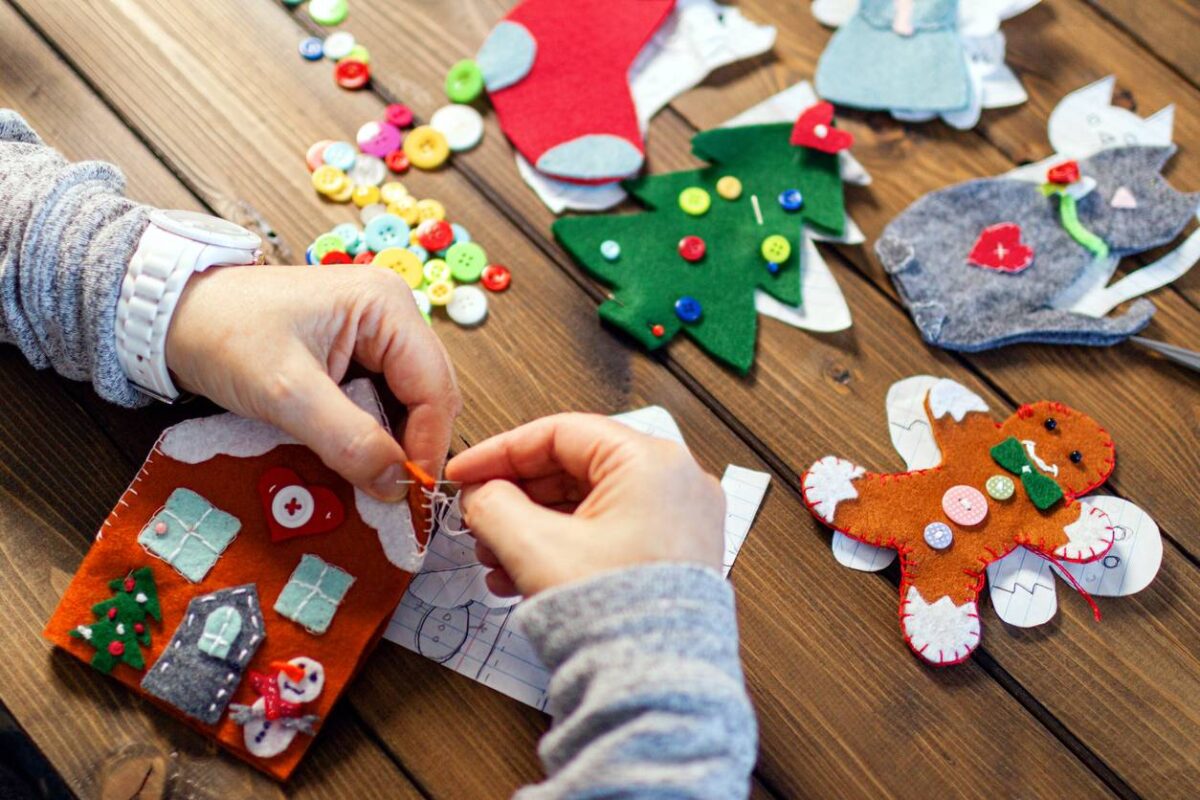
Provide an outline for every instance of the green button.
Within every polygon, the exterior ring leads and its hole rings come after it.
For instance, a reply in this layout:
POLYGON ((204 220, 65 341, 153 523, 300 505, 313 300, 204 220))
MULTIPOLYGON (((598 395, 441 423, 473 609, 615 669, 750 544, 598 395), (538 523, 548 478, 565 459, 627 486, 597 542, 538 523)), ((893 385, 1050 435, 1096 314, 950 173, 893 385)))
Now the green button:
POLYGON ((340 24, 347 17, 349 9, 348 0, 311 0, 308 7, 308 13, 313 20, 322 26, 332 26, 340 24))
POLYGON ((445 90, 449 99, 456 103, 469 104, 479 97, 483 90, 484 84, 482 72, 474 60, 464 59, 453 65, 448 72, 445 83, 445 90))
POLYGON ((989 478, 986 482, 985 487, 988 495, 997 500, 1006 500, 1012 497, 1015 492, 1015 485, 1013 480, 1005 475, 998 474, 989 478))
POLYGON ((786 237, 778 234, 768 236, 764 239, 761 245, 761 254, 766 261, 778 264, 782 264, 787 261, 791 254, 791 246, 786 237))
POLYGON ((479 280, 487 264, 487 255, 483 248, 474 242, 461 242, 453 245, 446 251, 446 260, 450 267, 453 278, 462 283, 473 283, 479 280))
POLYGON ((449 280, 452 276, 452 270, 445 260, 435 258, 426 262, 423 268, 423 274, 425 282, 430 284, 449 280))
POLYGON ((699 216, 705 214, 711 206, 711 197, 707 191, 699 187, 690 187, 683 190, 679 195, 678 202, 681 209, 686 213, 693 216, 699 216))
POLYGON ((331 233, 327 233, 318 236, 312 245, 313 254, 318 262, 327 254, 334 251, 345 251, 346 247, 343 239, 338 235, 331 233))

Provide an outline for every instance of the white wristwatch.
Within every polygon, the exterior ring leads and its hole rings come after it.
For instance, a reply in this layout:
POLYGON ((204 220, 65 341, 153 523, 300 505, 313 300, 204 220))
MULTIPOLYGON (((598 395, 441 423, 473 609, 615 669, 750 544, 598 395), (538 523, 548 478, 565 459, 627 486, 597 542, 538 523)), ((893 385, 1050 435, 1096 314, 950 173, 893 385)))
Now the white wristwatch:
POLYGON ((177 302, 190 276, 215 265, 250 265, 261 261, 261 238, 249 230, 220 218, 184 210, 156 210, 150 213, 150 221, 129 264, 122 285, 116 312, 116 348, 119 361, 130 382, 141 392, 164 402, 173 403, 181 396, 170 377, 165 358, 166 337, 177 302))

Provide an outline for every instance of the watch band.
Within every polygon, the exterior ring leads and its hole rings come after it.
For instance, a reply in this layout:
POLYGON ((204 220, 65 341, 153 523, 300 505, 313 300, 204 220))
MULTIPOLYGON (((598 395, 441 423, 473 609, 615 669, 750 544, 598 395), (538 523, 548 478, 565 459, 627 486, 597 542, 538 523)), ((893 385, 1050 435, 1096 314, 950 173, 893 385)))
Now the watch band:
POLYGON ((127 377, 139 391, 166 403, 175 403, 181 397, 170 376, 165 357, 166 338, 177 303, 191 275, 215 264, 253 264, 259 260, 258 236, 224 221, 187 212, 167 212, 155 211, 127 268, 117 305, 115 330, 118 359, 127 377), (206 224, 221 227, 223 232, 216 237, 202 227, 206 224), (240 242, 227 240, 234 228, 233 236, 245 236, 240 242))

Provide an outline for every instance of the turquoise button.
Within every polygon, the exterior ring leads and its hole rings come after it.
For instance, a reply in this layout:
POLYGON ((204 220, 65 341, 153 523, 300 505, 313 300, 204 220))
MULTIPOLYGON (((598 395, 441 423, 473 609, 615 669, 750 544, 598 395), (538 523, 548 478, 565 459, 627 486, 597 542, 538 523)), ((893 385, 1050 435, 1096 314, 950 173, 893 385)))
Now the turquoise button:
POLYGON ((406 247, 409 241, 410 231, 409 227, 402 218, 388 211, 375 217, 366 225, 363 235, 369 249, 376 253, 391 247, 406 247))

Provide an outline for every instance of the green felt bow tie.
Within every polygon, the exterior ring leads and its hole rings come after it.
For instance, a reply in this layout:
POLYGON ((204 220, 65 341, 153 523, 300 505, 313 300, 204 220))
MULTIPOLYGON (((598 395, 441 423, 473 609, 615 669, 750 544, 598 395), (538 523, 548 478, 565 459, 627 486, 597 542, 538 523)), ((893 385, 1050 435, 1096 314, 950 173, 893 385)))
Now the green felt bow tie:
POLYGON ((990 449, 991 456, 1001 467, 1018 476, 1029 498, 1039 510, 1046 510, 1064 497, 1064 493, 1054 479, 1038 471, 1031 462, 1022 444, 1014 437, 1009 437, 990 449))

